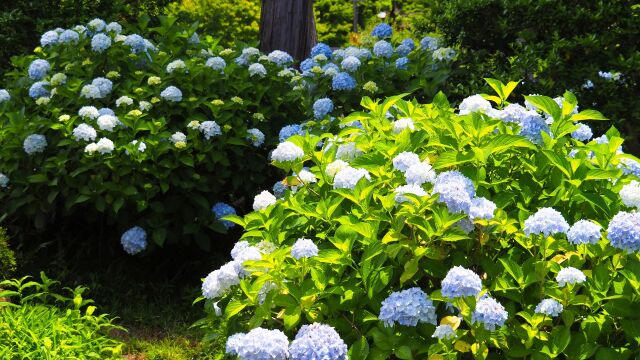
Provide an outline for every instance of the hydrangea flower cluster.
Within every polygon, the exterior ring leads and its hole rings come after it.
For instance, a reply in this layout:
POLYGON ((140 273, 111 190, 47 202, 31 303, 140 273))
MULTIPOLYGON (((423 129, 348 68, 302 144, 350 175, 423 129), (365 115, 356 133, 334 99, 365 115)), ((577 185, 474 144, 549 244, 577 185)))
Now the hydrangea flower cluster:
POLYGON ((571 267, 567 267, 560 270, 556 276, 556 280, 560 288, 564 287, 568 284, 578 284, 582 283, 586 281, 586 277, 583 272, 575 268, 571 267))
POLYGON ((221 73, 223 73, 227 65, 225 61, 222 57, 210 57, 212 58, 208 58, 205 64, 208 67, 221 73))
POLYGON ((8 101, 12 98, 11 97, 9 93, 6 89, 0 89, 0 104, 8 101))
POLYGON ((40 134, 31 134, 24 140, 23 145, 24 150, 28 155, 32 155, 38 153, 43 152, 47 146, 47 142, 45 136, 40 134))
POLYGON ((527 236, 536 235, 544 235, 545 237, 560 233, 565 233, 570 229, 569 225, 561 214, 557 211, 551 208, 542 208, 525 220, 524 227, 524 231, 527 236))
POLYGON ((146 249, 147 245, 147 235, 144 229, 138 226, 136 226, 123 233, 121 239, 121 243, 123 248, 127 254, 134 255, 141 252, 146 249))
POLYGON ((463 100, 459 106, 459 114, 464 115, 469 114, 475 112, 489 113, 492 108, 491 103, 480 95, 473 95, 468 97, 463 100))
POLYGON ((406 129, 410 129, 408 130, 413 131, 415 130, 415 126, 413 121, 411 118, 405 117, 407 118, 402 118, 397 120, 392 123, 393 127, 392 132, 396 134, 398 134, 405 130, 406 129))
POLYGON ((347 353, 348 349, 346 345, 334 328, 328 325, 318 323, 314 323, 310 325, 303 325, 297 333, 295 338, 291 343, 289 347, 289 353, 290 359, 295 360, 327 359, 336 360, 348 360, 347 353))
POLYGON ((271 205, 276 203, 277 201, 276 197, 274 195, 267 191, 262 191, 261 193, 255 196, 253 204, 253 211, 257 211, 265 209, 271 205))
POLYGON ((404 173, 412 166, 420 163, 420 159, 418 155, 412 152, 402 152, 393 158, 392 162, 395 169, 404 173))
POLYGON ((324 55, 327 59, 331 59, 333 52, 330 47, 326 44, 319 42, 311 49, 311 57, 314 57, 318 55, 324 55))
POLYGON ((301 160, 305 155, 303 150, 299 147, 293 143, 288 141, 284 141, 278 145, 276 149, 272 152, 271 157, 273 161, 280 162, 291 162, 301 160))
POLYGON ((92 50, 98 53, 102 53, 106 50, 111 47, 112 43, 112 42, 111 38, 107 35, 100 33, 95 35, 94 35, 91 41, 92 50))
POLYGON ((74 139, 77 141, 93 141, 97 138, 97 133, 95 129, 91 126, 85 123, 83 123, 74 128, 73 133, 74 139))
POLYGON ((260 328, 256 328, 246 333, 239 333, 229 337, 226 344, 226 354, 236 356, 242 360, 286 360, 289 356, 289 351, 288 349, 289 343, 288 339, 284 333, 278 330, 271 330, 260 328))
POLYGON ((0 173, 0 188, 7 188, 10 180, 9 177, 4 174, 5 173, 0 173))
POLYGON ((446 324, 445 325, 441 325, 437 326, 432 336, 434 338, 442 339, 443 340, 447 340, 452 339, 456 337, 455 331, 450 325, 446 324))
POLYGON ((214 204, 211 210, 214 214, 215 218, 220 221, 228 230, 236 225, 232 222, 227 220, 222 220, 223 217, 230 215, 237 215, 235 209, 230 205, 223 202, 219 202, 214 204))
POLYGON ((361 64, 361 62, 357 57, 353 56, 349 56, 345 58, 344 58, 341 63, 340 65, 342 68, 344 70, 351 73, 356 71, 360 68, 361 64))
POLYGON ((237 262, 232 261, 211 272, 205 279, 202 285, 202 296, 208 299, 214 299, 219 297, 229 290, 233 286, 239 284, 240 280, 239 270, 240 270, 237 262))
POLYGON ((248 70, 251 77, 255 76, 262 77, 267 76, 267 71, 263 64, 258 63, 254 63, 249 66, 248 70))
POLYGON ((398 203, 402 203, 410 200, 403 194, 412 194, 418 196, 426 196, 427 192, 419 185, 415 184, 408 184, 410 185, 405 185, 397 187, 394 191, 395 195, 395 201, 398 203))
POLYGON ((204 121, 199 125, 199 129, 202 133, 204 136, 206 140, 208 140, 213 137, 220 135, 222 134, 221 129, 219 125, 214 121, 204 121))
POLYGON ((471 220, 480 219, 493 219, 495 211, 497 207, 495 203, 483 197, 476 197, 471 200, 471 204, 469 212, 469 216, 471 220))
POLYGON ((279 50, 273 50, 268 56, 268 60, 273 63, 281 67, 283 67, 293 62, 293 59, 291 55, 290 55, 286 52, 279 50))
POLYGON ((480 277, 472 271, 456 265, 455 267, 451 268, 441 283, 442 290, 441 291, 442 295, 448 298, 454 299, 454 298, 470 296, 477 296, 482 289, 482 283, 480 277))
POLYGON ((624 250, 628 252, 640 251, 640 213, 634 212, 629 212, 621 211, 614 216, 610 222, 607 229, 607 237, 613 247, 624 250))
POLYGON ((332 89, 338 91, 347 91, 352 90, 356 87, 356 83, 355 79, 345 72, 341 72, 333 77, 332 82, 332 89))
POLYGON ((491 331, 495 330, 496 327, 502 327, 507 319, 508 318, 508 314, 502 305, 494 299, 486 295, 477 301, 475 309, 472 314, 472 323, 482 323, 485 329, 491 331))
POLYGON ((595 244, 600 240, 601 236, 601 231, 602 227, 594 222, 587 220, 581 220, 572 225, 567 234, 568 241, 576 245, 581 244, 595 244))
POLYGON ((364 178, 370 181, 370 176, 367 170, 363 169, 357 169, 349 166, 342 169, 337 172, 334 178, 334 182, 333 189, 340 189, 342 188, 347 189, 354 189, 357 184, 360 180, 364 178))
POLYGON ((285 141, 291 137, 296 135, 300 135, 304 136, 305 132, 300 124, 294 124, 285 126, 280 130, 279 135, 279 139, 280 143, 285 141))
POLYGON ((313 110, 315 119, 321 119, 323 118, 333 111, 334 107, 334 105, 331 99, 327 98, 323 98, 316 100, 313 105, 313 110))
POLYGON ((544 299, 536 306, 535 311, 536 314, 542 314, 553 317, 557 317, 562 313, 563 309, 563 305, 557 301, 553 299, 544 299))
POLYGON ((357 148, 356 144, 352 142, 348 143, 339 145, 336 151, 336 158, 343 160, 352 160, 363 154, 361 150, 357 148))
POLYGON ((622 201, 625 206, 633 208, 640 208, 640 184, 637 180, 632 180, 631 182, 623 186, 619 194, 622 201))
POLYGON ((437 176, 433 189, 433 194, 439 194, 438 201, 446 204, 450 212, 455 213, 468 213, 472 204, 472 200, 475 195, 475 188, 473 182, 458 171, 454 170, 441 173, 437 176))
POLYGON ((377 25, 376 25, 373 30, 372 29, 371 35, 378 38, 387 38, 392 36, 393 30, 391 26, 389 24, 385 23, 381 23, 377 25))
POLYGON ((312 240, 304 238, 298 238, 294 244, 291 249, 291 256, 296 259, 299 260, 299 259, 313 257, 318 255, 319 250, 315 243, 312 240))
POLYGON ((36 99, 43 98, 47 98, 51 96, 50 90, 46 88, 49 86, 49 82, 43 81, 39 81, 32 84, 32 85, 29 90, 29 96, 32 98, 36 99))
POLYGON ((186 65, 184 61, 179 59, 178 59, 169 63, 166 67, 166 72, 170 74, 176 71, 186 71, 186 65))
POLYGON ((590 140, 593 136, 593 133, 591 129, 588 125, 579 123, 578 122, 579 128, 571 133, 572 138, 576 139, 577 140, 585 142, 590 140))
POLYGON ((115 116, 109 115, 102 115, 98 117, 97 122, 98 127, 102 130, 112 132, 119 122, 117 118, 115 116))
POLYGON ((254 147, 259 147, 263 144, 265 140, 265 136, 263 132, 256 128, 252 128, 247 130, 247 137, 254 147))
POLYGON ((39 59, 35 59, 30 65, 28 71, 28 75, 30 79, 35 81, 42 80, 47 74, 51 68, 51 66, 47 60, 39 59))
POLYGON ((373 51, 373 53, 377 56, 383 58, 389 58, 393 56, 394 51, 393 47, 389 42, 382 40, 381 40, 374 44, 373 51))
POLYGON ((173 86, 170 86, 166 88, 161 92, 160 96, 164 99, 171 102, 180 102, 182 99, 182 92, 177 87, 173 86))
POLYGON ((416 326, 418 322, 436 324, 437 320, 436 310, 431 299, 418 287, 407 289, 393 293, 383 301, 378 318, 382 321, 386 327, 391 327, 396 323, 406 326, 416 326))
POLYGON ((416 163, 409 166, 405 172, 405 179, 407 184, 411 184, 422 185, 425 183, 435 183, 436 178, 436 174, 427 160, 422 162, 416 163))

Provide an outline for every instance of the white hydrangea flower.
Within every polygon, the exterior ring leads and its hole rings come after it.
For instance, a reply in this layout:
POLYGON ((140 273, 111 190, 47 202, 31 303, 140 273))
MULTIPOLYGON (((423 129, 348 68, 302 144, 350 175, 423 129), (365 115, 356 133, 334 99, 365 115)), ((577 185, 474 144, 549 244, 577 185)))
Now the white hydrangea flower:
POLYGON ((407 194, 413 194, 419 196, 426 196, 427 194, 421 186, 416 184, 408 184, 410 185, 405 185, 397 187, 394 191, 395 195, 395 201, 398 203, 402 203, 410 200, 408 198, 402 195, 407 194))
POLYGON ((173 134, 170 139, 173 144, 175 144, 179 142, 186 142, 187 139, 185 134, 181 132, 177 132, 173 134))
POLYGON ((640 184, 637 180, 632 180, 631 182, 623 186, 619 194, 622 201, 627 207, 633 207, 640 208, 640 184))
POLYGON ((253 204, 253 210, 255 211, 259 211, 264 209, 271 205, 276 203, 277 199, 274 195, 267 191, 262 191, 261 193, 255 196, 253 204))
POLYGON ((129 106, 133 105, 133 99, 127 96, 122 96, 116 100, 116 105, 117 107, 121 107, 123 105, 129 106))
POLYGON ((485 113, 489 112, 492 108, 491 103, 480 95, 476 94, 466 98, 463 100, 459 107, 459 114, 462 115, 469 114, 475 112, 480 112, 485 113))
POLYGON ((348 167, 349 167, 349 163, 346 162, 342 160, 338 159, 328 164, 325 171, 327 175, 331 178, 335 177, 335 176, 339 171, 348 167))
POLYGON ((397 134, 401 132, 406 129, 410 129, 408 130, 413 131, 415 130, 414 121, 410 118, 402 118, 398 120, 393 122, 393 133, 397 134))
POLYGON ((107 131, 112 132, 114 128, 118 125, 119 121, 118 120, 115 116, 109 115, 101 115, 97 120, 97 124, 100 129, 103 130, 107 131))
POLYGON ((401 153, 394 157, 392 161, 393 163, 393 167, 397 170, 402 172, 406 172, 410 166, 415 165, 420 163, 420 159, 418 155, 412 152, 405 152, 407 151, 401 153))
POLYGON ((293 143, 288 141, 284 141, 278 145, 276 149, 271 153, 272 160, 279 162, 290 162, 302 159, 304 156, 304 151, 299 147, 293 143))
POLYGON ((414 184, 421 185, 425 183, 435 183, 436 178, 436 174, 432 167, 428 161, 425 161, 413 164, 408 167, 405 173, 405 178, 408 184, 414 184))
POLYGON ((184 62, 184 61, 177 59, 179 60, 175 60, 169 63, 166 68, 167 73, 172 73, 177 70, 182 70, 186 69, 186 65, 184 62))
POLYGON ((214 121, 204 121, 199 125, 199 129, 203 134, 208 141, 211 137, 213 137, 219 135, 221 135, 221 129, 219 125, 214 121))
POLYGON ((344 188, 349 189, 353 189, 362 178, 370 180, 370 176, 367 170, 361 169, 357 169, 349 166, 339 171, 338 171, 334 178, 334 189, 344 188))
POLYGON ((350 161, 363 154, 361 150, 357 148, 355 143, 350 142, 348 143, 339 145, 335 155, 337 159, 345 160, 346 161, 350 161))
POLYGON ((101 138, 97 143, 97 151, 102 154, 108 154, 112 153, 115 148, 114 143, 109 139, 105 138, 101 138))
POLYGON ((95 129, 91 126, 85 123, 83 123, 74 128, 73 133, 74 139, 77 141, 93 141, 97 138, 97 133, 95 129))
POLYGON ((83 118, 96 119, 100 116, 100 114, 97 108, 93 106, 84 106, 79 110, 78 115, 83 118))

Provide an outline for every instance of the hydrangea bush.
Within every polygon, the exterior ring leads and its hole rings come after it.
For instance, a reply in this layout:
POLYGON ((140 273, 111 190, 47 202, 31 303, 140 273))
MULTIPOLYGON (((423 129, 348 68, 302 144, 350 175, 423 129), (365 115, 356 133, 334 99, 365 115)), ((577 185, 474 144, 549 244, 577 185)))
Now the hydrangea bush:
POLYGON ((207 317, 199 323, 213 333, 218 316, 228 320, 227 354, 244 359, 315 358, 295 356, 296 335, 312 326, 327 326, 338 335, 308 339, 309 346, 339 349, 344 341, 350 359, 506 359, 510 358, 627 359, 638 357, 638 317, 640 220, 630 194, 637 192, 638 159, 621 151, 622 137, 612 127, 601 139, 577 140, 570 134, 590 120, 606 120, 597 110, 577 110, 576 98, 568 91, 559 102, 544 96, 526 96, 522 105, 505 101, 516 85, 487 79, 498 95, 473 96, 454 110, 441 92, 427 105, 393 96, 382 102, 362 99, 363 110, 343 118, 341 132, 297 135, 287 139, 292 157, 274 157, 272 164, 286 172, 289 185, 278 198, 269 193, 272 200, 245 216, 224 217, 246 229, 231 253, 233 260, 207 276, 202 288, 207 317), (275 336, 251 337, 256 330, 274 332, 275 336), (411 120, 411 125, 396 131, 396 122, 411 120), (303 181, 299 173, 310 172, 314 181, 303 181))
POLYGON ((122 236, 123 249, 132 255, 147 248, 147 242, 158 244, 194 241, 203 248, 211 248, 212 231, 225 232, 235 224, 219 220, 225 214, 250 210, 252 196, 274 179, 275 171, 268 166, 268 148, 292 135, 318 128, 335 128, 343 115, 351 111, 363 94, 381 94, 420 89, 420 94, 435 94, 435 88, 445 80, 451 59, 435 60, 431 48, 421 48, 408 38, 402 51, 382 39, 374 47, 350 48, 334 51, 324 44, 316 45, 313 57, 302 62, 298 70, 291 56, 281 50, 263 55, 255 48, 222 49, 213 38, 195 33, 196 25, 188 29, 175 24, 175 18, 161 17, 159 27, 149 28, 145 17, 136 29, 99 19, 71 28, 46 31, 33 55, 14 58, 14 70, 7 73, 0 87, 0 200, 3 204, 0 215, 22 235, 34 228, 42 230, 52 226, 70 229, 72 236, 118 238, 128 229, 139 226, 138 236, 122 236), (342 63, 347 57, 357 60, 357 68, 342 63), (398 57, 406 58, 408 63, 398 68, 395 62, 398 57))

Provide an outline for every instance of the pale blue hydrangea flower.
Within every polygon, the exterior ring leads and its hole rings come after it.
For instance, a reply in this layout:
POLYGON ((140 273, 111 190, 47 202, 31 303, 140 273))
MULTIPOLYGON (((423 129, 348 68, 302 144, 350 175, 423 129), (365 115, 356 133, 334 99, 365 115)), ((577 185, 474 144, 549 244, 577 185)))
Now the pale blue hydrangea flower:
POLYGON ((214 70, 219 71, 223 73, 226 66, 226 63, 224 59, 220 57, 212 57, 208 59, 207 60, 205 64, 208 68, 209 67, 214 70))
POLYGON ((101 114, 98 110, 98 109, 93 106, 82 106, 78 112, 78 115, 82 118, 97 119, 101 114))
POLYGON ((289 347, 289 355, 291 360, 348 360, 347 354, 348 350, 347 346, 333 327, 324 324, 316 323, 309 325, 303 325, 300 329, 289 347))
POLYGON ((284 141, 278 145, 276 149, 272 152, 271 157, 273 161, 282 162, 291 162, 299 160, 303 158, 305 154, 303 150, 299 147, 293 143, 288 141, 284 141))
POLYGON ((198 34, 195 31, 190 37, 188 41, 189 44, 198 44, 200 43, 200 39, 198 34))
POLYGON ((560 212, 557 211, 552 208, 542 208, 525 220, 524 225, 524 231, 527 236, 536 235, 541 235, 548 236, 560 233, 564 234, 568 231, 570 227, 560 212))
POLYGON ((392 45, 386 41, 382 40, 381 40, 376 43, 375 43, 373 48, 373 52, 376 56, 384 58, 390 58, 393 54, 394 50, 392 45))
POLYGON ((256 76, 263 77, 267 75, 267 71, 265 67, 262 64, 258 63, 254 63, 249 66, 249 73, 251 77, 256 76))
POLYGON ((180 102, 182 99, 182 92, 177 87, 173 86, 169 86, 162 91, 160 95, 162 98, 168 101, 175 102, 180 102))
POLYGON ((266 281, 262 286, 258 293, 257 298, 259 304, 262 305, 265 301, 268 295, 271 291, 278 290, 278 286, 274 283, 270 281, 266 281))
POLYGON ((553 299, 548 298, 544 299, 536 306, 535 311, 536 314, 542 314, 553 317, 557 317, 562 313, 563 309, 563 305, 557 301, 553 299))
POLYGON ((342 188, 349 189, 354 189, 358 182, 363 178, 370 180, 370 176, 367 170, 363 169, 357 169, 349 166, 338 171, 334 178, 334 183, 333 188, 336 189, 342 188))
POLYGON ((170 74, 178 70, 182 70, 186 71, 186 65, 184 61, 179 59, 178 59, 169 63, 166 67, 166 72, 170 74))
POLYGON ((496 326, 501 327, 503 326, 508 317, 508 314, 502 305, 494 299, 486 295, 478 301, 472 316, 472 323, 482 323, 485 329, 491 331, 495 330, 496 326))
POLYGON ((410 38, 406 38, 402 40, 400 45, 409 48, 411 51, 415 49, 415 43, 413 39, 410 38))
POLYGON ((23 145, 24 151, 29 155, 42 152, 46 149, 47 143, 45 136, 40 134, 31 134, 24 140, 23 145))
POLYGON ((97 99, 102 97, 100 91, 100 90, 97 86, 90 84, 83 86, 82 90, 81 88, 80 96, 84 98, 91 99, 97 99))
POLYGON ((147 235, 144 229, 139 226, 134 226, 136 227, 131 228, 122 234, 121 239, 121 244, 124 250, 130 255, 134 255, 146 249, 147 245, 147 235))
POLYGON ((125 45, 131 48, 131 52, 134 53, 139 53, 143 52, 147 50, 147 44, 145 43, 145 39, 141 36, 137 34, 130 34, 132 35, 128 35, 124 41, 125 45))
POLYGON ((29 78, 33 80, 39 80, 43 79, 51 68, 50 64, 47 60, 39 59, 35 59, 30 65, 28 71, 29 78))
POLYGON ((49 89, 46 88, 49 86, 49 82, 43 81, 39 81, 32 84, 32 85, 29 90, 29 96, 32 98, 37 99, 43 97, 50 97, 51 93, 49 89))
POLYGON ((199 125, 199 129, 207 140, 208 140, 212 137, 216 136, 221 135, 221 129, 219 125, 214 121, 204 121, 199 125))
POLYGON ((432 193, 439 195, 438 202, 445 203, 449 211, 453 213, 468 213, 474 196, 475 196, 475 188, 473 182, 461 173, 455 170, 441 173, 437 176, 432 193))
POLYGON ((315 101, 313 105, 313 110, 315 119, 322 119, 334 110, 334 105, 331 99, 327 98, 322 98, 315 101))
POLYGON ((238 271, 241 267, 240 263, 236 261, 232 261, 227 263, 218 269, 210 273, 203 282, 202 287, 202 296, 208 299, 214 299, 219 297, 228 291, 233 286, 239 284, 240 278, 238 271))
POLYGON ((278 330, 269 330, 261 328, 256 328, 246 333, 241 333, 233 335, 228 338, 226 345, 226 353, 232 356, 236 356, 241 360, 286 360, 289 356, 288 346, 289 342, 285 334, 278 330))
POLYGON ((3 103, 8 101, 12 98, 11 97, 9 93, 6 89, 0 89, 0 103, 3 103))
POLYGON ((394 292, 390 295, 382 302, 379 316, 377 317, 384 323, 385 327, 392 327, 396 322, 401 325, 415 327, 419 323, 430 323, 435 325, 437 322, 436 310, 431 299, 418 287, 414 287, 403 291, 394 292))
POLYGON ((535 116, 539 117, 538 113, 532 110, 528 110, 520 104, 514 103, 515 104, 510 104, 501 110, 498 110, 494 112, 490 112, 490 114, 506 123, 514 123, 521 124, 525 122, 527 118, 531 116, 535 116))
POLYGON ((438 61, 442 61, 447 62, 453 60, 455 57, 456 53, 455 49, 450 48, 446 47, 447 48, 440 48, 433 51, 432 56, 433 60, 438 61))
POLYGON ((579 123, 575 124, 580 126, 578 129, 571 133, 572 138, 583 142, 588 141, 592 138, 593 134, 591 129, 588 125, 579 123))
POLYGON ((372 29, 371 35, 380 39, 383 38, 387 38, 392 36, 393 29, 392 28, 389 24, 385 23, 381 23, 377 25, 376 25, 373 30, 372 29))
POLYGON ((102 77, 98 77, 93 80, 91 84, 99 89, 99 93, 100 97, 101 98, 105 97, 111 93, 113 84, 110 80, 102 77))
POLYGON ((395 52, 401 57, 406 57, 412 50, 411 48, 403 44, 401 44, 397 46, 395 52))
POLYGON ((436 338, 446 340, 452 339, 456 337, 456 335, 455 331, 450 325, 446 324, 444 325, 437 326, 432 336, 432 338, 436 338))
POLYGON ((342 69, 348 72, 354 72, 358 70, 361 65, 360 61, 357 57, 353 56, 349 56, 345 58, 341 62, 340 66, 343 68, 342 69))
POLYGON ((600 240, 601 236, 601 231, 602 227, 594 222, 587 220, 580 220, 573 225, 569 230, 567 234, 568 241, 576 245, 581 244, 595 244, 600 240))
POLYGON ((473 222, 467 218, 464 218, 460 220, 453 224, 453 227, 456 227, 462 230, 465 234, 469 234, 475 230, 475 226, 473 222))
POLYGON ((59 39, 61 43, 77 43, 79 40, 79 35, 76 31, 70 30, 66 30, 60 35, 59 39))
POLYGON ((285 126, 280 130, 279 135, 279 141, 282 142, 286 141, 288 139, 293 136, 298 135, 302 135, 302 137, 305 133, 305 132, 300 124, 294 124, 285 126))
POLYGON ((325 55, 329 60, 332 56, 333 52, 329 46, 323 43, 317 43, 311 50, 311 57, 314 57, 321 54, 325 55))
POLYGON ((122 31, 123 30, 121 25, 119 23, 115 22, 110 22, 106 27, 106 32, 112 32, 116 34, 120 34, 122 31))
POLYGON ((631 212, 620 211, 611 220, 607 229, 607 237, 613 247, 624 250, 628 252, 640 251, 640 213, 635 212, 631 212))
POLYGON ((99 32, 104 30, 106 26, 106 22, 104 20, 97 18, 95 18, 88 23, 88 28, 96 32, 99 32))
POLYGON ((393 165, 394 169, 405 173, 410 166, 420 163, 420 159, 418 155, 412 152, 405 151, 395 156, 392 160, 393 165))
POLYGON ((65 84, 67 80, 67 76, 63 73, 55 73, 51 78, 51 84, 52 86, 56 86, 65 84))
POLYGON ((583 272, 575 268, 571 267, 567 267, 560 270, 557 275, 556 278, 559 287, 561 288, 569 284, 577 284, 582 283, 586 281, 586 277, 583 272))
POLYGON ((622 158, 621 157, 620 162, 617 166, 618 168, 622 169, 623 173, 626 175, 635 175, 636 177, 640 177, 640 163, 632 159, 626 158, 622 158))
POLYGON ((407 57, 401 57, 397 59, 395 63, 396 68, 400 70, 407 70, 408 66, 409 60, 407 57))
POLYGON ((85 123, 82 123, 73 129, 73 136, 76 141, 93 141, 97 138, 97 133, 95 129, 91 126, 85 123))
POLYGON ((265 137, 264 133, 258 129, 257 128, 247 129, 247 139, 251 142, 254 147, 259 147, 264 143, 265 137))
POLYGON ((472 271, 459 266, 455 266, 449 270, 441 284, 442 289, 441 292, 443 296, 452 299, 460 297, 473 296, 477 296, 482 289, 482 283, 480 277, 472 271))
POLYGON ((431 165, 427 162, 421 162, 412 165, 408 167, 405 173, 405 179, 408 184, 414 184, 421 185, 425 183, 434 183, 436 179, 436 174, 431 165))
POLYGON ((291 249, 291 256, 296 259, 306 258, 313 257, 318 255, 319 249, 312 240, 304 238, 298 238, 294 244, 291 249))
POLYGON ((594 88, 594 85, 592 81, 590 80, 586 80, 582 87, 585 89, 590 90, 594 88))
POLYGON ((0 188, 7 188, 10 180, 9 177, 4 174, 5 173, 0 173, 0 188))
POLYGON ((541 134, 543 131, 551 136, 551 132, 549 126, 541 116, 528 116, 525 120, 521 125, 521 129, 519 135, 525 136, 528 139, 535 144, 539 145, 543 143, 543 138, 541 134))
POLYGON ((274 63, 279 66, 285 66, 293 62, 293 58, 287 52, 279 50, 275 50, 268 54, 268 60, 273 63, 274 63))
MULTIPOLYGON (((101 115, 107 115, 116 116, 115 112, 112 110, 108 108, 102 108, 98 110, 96 110, 99 115, 95 117, 97 117, 101 115)), ((96 109, 93 107, 89 107, 94 109, 96 109)))
POLYGON ((276 203, 277 201, 276 197, 272 194, 269 192, 265 190, 266 191, 263 191, 259 194, 255 196, 253 204, 253 210, 255 211, 259 211, 265 209, 271 205, 276 203))
POLYGON ((355 79, 345 72, 341 72, 333 77, 332 82, 332 89, 338 91, 347 91, 352 90, 356 87, 356 83, 355 79))
POLYGON ((361 150, 357 148, 355 143, 350 142, 348 143, 339 145, 335 157, 338 159, 350 161, 363 154, 361 150))
POLYGON ((476 94, 471 96, 464 99, 459 106, 459 114, 464 115, 476 112, 488 113, 492 108, 491 103, 480 95, 476 94))
POLYGON ((152 105, 150 102, 146 101, 140 101, 139 104, 139 110, 142 111, 146 111, 144 112, 151 110, 152 106, 152 105))
POLYGON ((493 219, 496 208, 497 207, 495 203, 483 197, 477 197, 472 199, 472 201, 469 212, 469 216, 472 220, 481 219, 493 219))
POLYGON ((91 41, 92 50, 98 53, 101 53, 108 49, 111 45, 111 38, 104 34, 101 33, 94 35, 91 41))
POLYGON ((424 50, 428 50, 433 51, 439 48, 440 44, 440 39, 428 36, 427 36, 423 38, 422 38, 420 42, 420 48, 424 50))
POLYGON ((59 40, 59 34, 55 31, 51 30, 44 33, 41 37, 40 42, 41 46, 45 47, 48 46, 57 44, 59 40))
POLYGON ((287 186, 282 181, 278 181, 273 185, 272 190, 276 198, 282 198, 286 194, 287 186))
POLYGON ((427 194, 421 186, 416 184, 408 184, 410 185, 405 185, 397 187, 394 191, 395 195, 395 201, 398 203, 402 203, 410 200, 403 194, 412 194, 420 197, 422 196, 426 196, 427 194))
POLYGON ((620 197, 622 201, 625 206, 630 207, 640 208, 640 184, 637 180, 632 180, 631 182, 623 186, 623 187, 619 193, 620 197))
POLYGON ((415 131, 415 125, 412 118, 406 117, 407 118, 402 118, 397 120, 392 123, 393 128, 392 131, 393 133, 398 134, 402 132, 403 130, 408 129, 411 131, 415 131))
POLYGON ((223 217, 230 215, 236 215, 236 210, 231 206, 223 202, 219 202, 214 204, 211 210, 214 214, 215 218, 220 221, 228 230, 236 225, 232 222, 227 220, 222 220, 223 217))

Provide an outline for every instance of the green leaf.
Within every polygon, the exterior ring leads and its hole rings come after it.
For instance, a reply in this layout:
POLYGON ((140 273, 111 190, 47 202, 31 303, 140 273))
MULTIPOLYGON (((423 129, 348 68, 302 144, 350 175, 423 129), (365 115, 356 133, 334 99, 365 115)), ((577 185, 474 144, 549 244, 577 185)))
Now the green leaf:
POLYGON ((416 273, 417 272, 420 259, 419 257, 413 257, 412 259, 405 263, 404 268, 404 270, 400 278, 400 281, 401 285, 410 280, 411 280, 416 273))
POLYGON ((235 299, 231 301, 230 301, 226 307, 225 310, 225 319, 230 319, 241 311, 246 307, 246 304, 241 302, 240 300, 235 299))
POLYGON ((32 175, 27 178, 28 182, 33 183, 43 183, 48 182, 48 178, 46 174, 35 174, 33 175, 32 175))
POLYGON ((484 79, 493 90, 497 93, 500 98, 500 99, 504 100, 506 98, 503 90, 504 86, 504 84, 500 81, 496 79, 488 78, 484 78, 484 79))
POLYGON ((530 96, 525 96, 525 99, 530 103, 541 110, 548 114, 556 121, 560 120, 562 116, 562 112, 560 108, 556 102, 552 99, 545 96, 534 95, 530 96))
POLYGON ((411 348, 405 345, 404 345, 402 346, 401 346, 395 350, 394 349, 394 354, 400 359, 406 360, 410 360, 413 359, 413 354, 412 356, 411 348))
POLYGON ((348 358, 352 360, 366 360, 369 353, 369 345, 365 337, 361 336, 350 348, 348 354, 348 358))
POLYGON ((603 114, 598 111, 594 110, 584 110, 576 114, 575 114, 569 119, 572 121, 577 122, 575 121, 595 120, 599 121, 608 120, 610 120, 603 115, 603 114))

